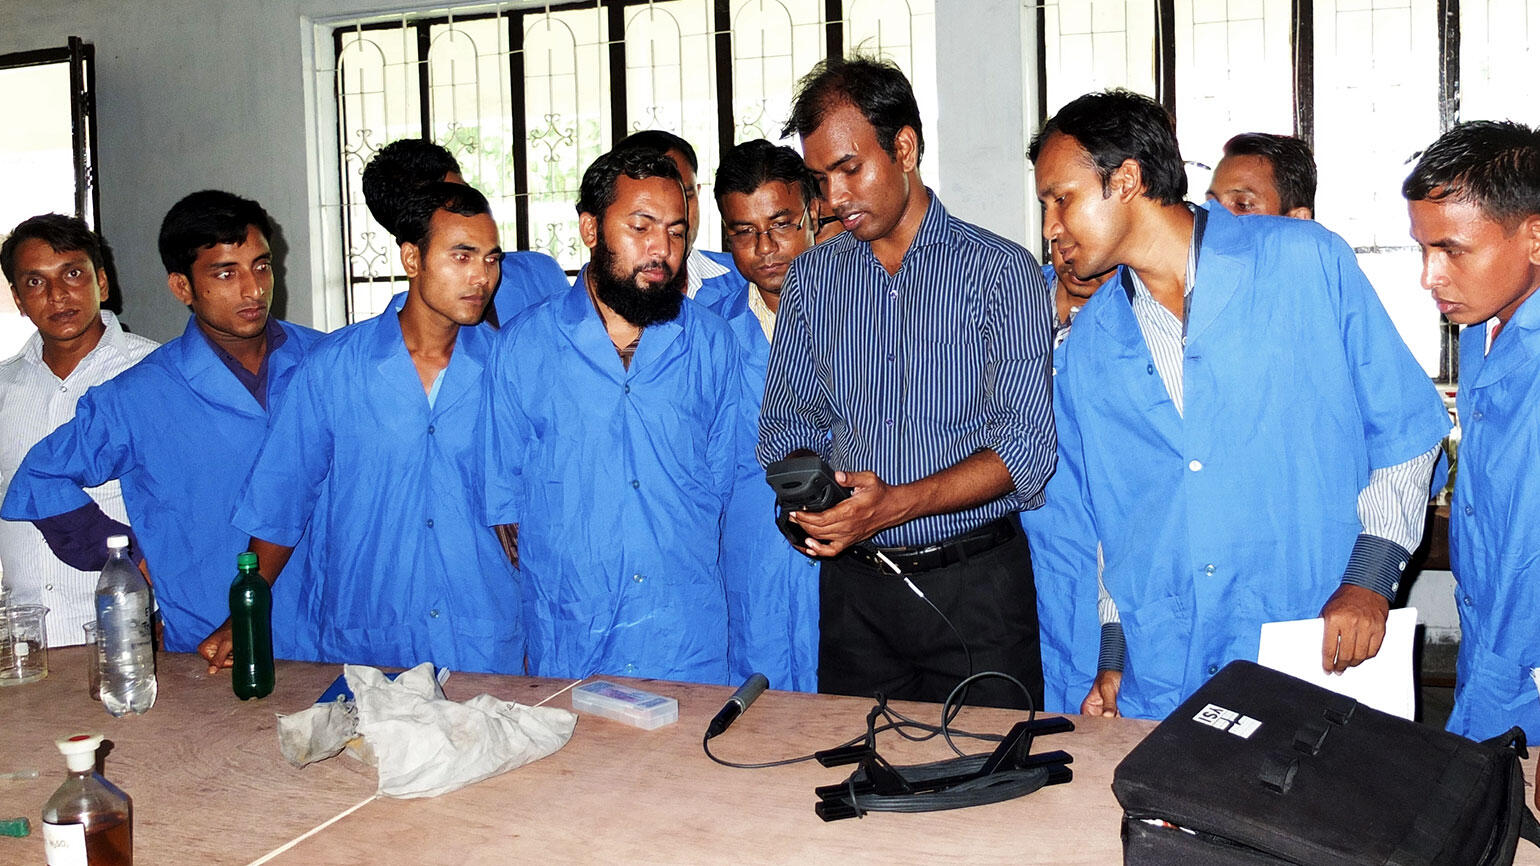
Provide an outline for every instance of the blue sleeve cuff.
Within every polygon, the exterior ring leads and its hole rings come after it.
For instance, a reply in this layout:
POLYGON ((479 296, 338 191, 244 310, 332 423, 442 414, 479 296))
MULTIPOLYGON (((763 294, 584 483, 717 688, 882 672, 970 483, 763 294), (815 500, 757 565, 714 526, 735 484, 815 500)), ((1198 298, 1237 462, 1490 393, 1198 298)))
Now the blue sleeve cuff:
POLYGON ((1395 542, 1373 535, 1365 533, 1358 536, 1342 578, 1342 584, 1363 587, 1374 591, 1393 603, 1400 585, 1400 580, 1410 558, 1410 552, 1395 542))
POLYGON ((1125 637, 1121 622, 1107 622, 1102 624, 1100 635, 1100 648, 1097 671, 1123 671, 1125 666, 1126 648, 1125 637))

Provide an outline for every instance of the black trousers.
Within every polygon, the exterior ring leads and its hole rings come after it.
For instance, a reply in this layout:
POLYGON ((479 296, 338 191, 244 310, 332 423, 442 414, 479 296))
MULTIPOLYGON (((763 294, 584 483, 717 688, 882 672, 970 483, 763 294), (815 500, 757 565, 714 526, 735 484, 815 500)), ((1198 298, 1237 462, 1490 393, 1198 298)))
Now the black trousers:
MULTIPOLYGON (((941 702, 969 672, 968 653, 945 621, 898 576, 843 555, 824 562, 821 569, 819 692, 870 697, 879 692, 893 699, 941 702)), ((1036 599, 1028 540, 1019 531, 1013 538, 988 551, 947 567, 907 575, 956 627, 972 656, 972 673, 994 670, 1012 675, 1029 688, 1034 706, 1042 708, 1043 687, 1036 599)), ((1026 708, 1025 696, 1013 684, 997 677, 975 681, 967 696, 967 704, 1026 708)))

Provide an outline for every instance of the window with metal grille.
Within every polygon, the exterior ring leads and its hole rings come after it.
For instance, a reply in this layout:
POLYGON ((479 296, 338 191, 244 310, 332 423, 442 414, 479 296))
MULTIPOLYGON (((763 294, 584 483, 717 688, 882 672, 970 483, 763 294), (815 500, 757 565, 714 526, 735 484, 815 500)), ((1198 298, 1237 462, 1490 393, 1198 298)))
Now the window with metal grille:
POLYGON ((1317 218, 1349 241, 1410 348, 1429 374, 1446 383, 1456 381, 1458 328, 1440 317, 1419 285, 1420 254, 1408 235, 1408 219, 1399 188, 1418 152, 1460 119, 1511 119, 1532 123, 1540 118, 1540 87, 1530 73, 1540 56, 1540 0, 1155 0, 1049 0, 1038 7, 1038 94, 1046 115, 1082 93, 1116 85, 1152 95, 1176 116, 1183 154, 1189 161, 1189 197, 1200 198, 1226 139, 1241 131, 1292 133, 1313 144, 1318 165, 1317 218))
MULTIPOLYGON (((361 169, 381 146, 400 137, 428 137, 446 146, 461 163, 463 175, 492 201, 505 248, 545 251, 573 273, 586 258, 574 209, 582 171, 614 142, 637 129, 664 128, 692 142, 700 161, 702 248, 721 249, 719 222, 710 186, 722 150, 753 137, 777 140, 796 80, 829 52, 875 54, 895 61, 911 77, 924 117, 936 117, 933 0, 589 0, 578 3, 486 11, 439 11, 336 26, 332 32, 334 65, 329 70, 337 99, 338 201, 349 322, 375 315, 403 285, 396 245, 368 213, 361 191, 361 169)), ((937 164, 928 145, 927 165, 937 164)))

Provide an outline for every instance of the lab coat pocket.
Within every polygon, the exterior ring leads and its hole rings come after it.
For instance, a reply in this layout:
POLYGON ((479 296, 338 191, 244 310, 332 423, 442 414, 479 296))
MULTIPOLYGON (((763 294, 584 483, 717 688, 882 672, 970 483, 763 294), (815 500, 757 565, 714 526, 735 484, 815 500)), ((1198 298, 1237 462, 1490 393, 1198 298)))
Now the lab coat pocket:
POLYGON ((1186 600, 1176 596, 1169 596, 1137 608, 1120 611, 1127 645, 1127 657, 1119 706, 1124 715, 1149 718, 1162 718, 1185 696, 1189 652, 1192 640, 1192 619, 1186 600))

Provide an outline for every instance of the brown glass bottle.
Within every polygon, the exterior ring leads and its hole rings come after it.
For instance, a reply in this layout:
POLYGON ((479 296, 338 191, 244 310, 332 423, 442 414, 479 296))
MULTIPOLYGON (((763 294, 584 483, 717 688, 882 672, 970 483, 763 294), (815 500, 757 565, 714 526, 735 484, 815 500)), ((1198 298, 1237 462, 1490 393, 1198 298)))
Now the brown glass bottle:
POLYGON ((100 735, 81 734, 56 742, 65 757, 70 770, 64 781, 43 807, 45 849, 49 866, 132 866, 132 810, 130 797, 95 771, 95 755, 102 739, 100 735))

